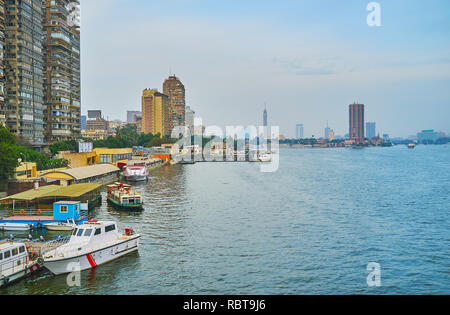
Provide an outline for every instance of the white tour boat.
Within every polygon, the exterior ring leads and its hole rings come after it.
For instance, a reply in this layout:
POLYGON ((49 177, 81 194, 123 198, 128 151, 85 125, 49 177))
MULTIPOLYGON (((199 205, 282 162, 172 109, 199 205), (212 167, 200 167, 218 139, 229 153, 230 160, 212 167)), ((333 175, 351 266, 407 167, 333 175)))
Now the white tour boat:
POLYGON ((43 258, 44 266, 54 274, 56 275, 91 269, 97 266, 111 261, 138 250, 139 242, 141 236, 137 234, 130 228, 125 229, 125 234, 119 233, 116 222, 96 221, 88 221, 82 225, 78 226, 73 232, 68 243, 56 249, 45 254, 43 258))
POLYGON ((27 231, 31 230, 32 226, 30 224, 14 223, 0 223, 0 231, 27 231))
POLYGON ((0 287, 3 287, 21 279, 40 269, 41 267, 37 262, 37 254, 33 257, 29 255, 26 244, 24 243, 6 241, 4 242, 0 242, 0 287))
POLYGON ((64 223, 60 222, 44 224, 44 226, 47 230, 52 231, 61 231, 66 232, 71 231, 77 227, 77 226, 73 219, 71 219, 64 223))

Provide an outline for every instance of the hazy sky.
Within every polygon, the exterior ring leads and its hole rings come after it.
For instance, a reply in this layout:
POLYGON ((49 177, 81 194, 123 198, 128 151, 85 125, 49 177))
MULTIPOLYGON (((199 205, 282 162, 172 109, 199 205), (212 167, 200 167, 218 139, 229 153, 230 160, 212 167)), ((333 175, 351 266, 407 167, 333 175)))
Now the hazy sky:
POLYGON ((322 136, 327 119, 338 135, 348 133, 348 104, 355 102, 366 104, 366 121, 377 121, 377 132, 388 133, 392 136, 408 136, 422 129, 433 129, 450 132, 450 0, 413 1, 399 0, 380 1, 382 27, 369 27, 366 22, 368 0, 327 1, 279 0, 81 0, 82 20, 82 98, 83 114, 89 109, 100 109, 111 119, 126 119, 126 110, 140 110, 140 99, 143 88, 162 88, 162 83, 172 70, 183 82, 187 91, 187 105, 192 107, 207 125, 261 125, 265 102, 269 112, 269 123, 280 126, 282 134, 292 138, 295 134, 295 125, 302 122, 305 126, 305 136, 322 136))

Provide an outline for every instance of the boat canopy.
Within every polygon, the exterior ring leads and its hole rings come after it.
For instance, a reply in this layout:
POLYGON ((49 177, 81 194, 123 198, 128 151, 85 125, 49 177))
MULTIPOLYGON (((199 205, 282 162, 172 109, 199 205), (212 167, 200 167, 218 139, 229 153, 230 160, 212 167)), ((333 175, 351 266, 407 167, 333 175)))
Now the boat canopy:
POLYGON ((57 198, 78 198, 91 192, 97 189, 101 186, 100 184, 86 183, 84 184, 77 184, 69 186, 64 187, 55 185, 43 186, 36 190, 32 189, 32 190, 27 191, 1 199, 0 201, 32 201, 38 199, 59 197, 57 198))

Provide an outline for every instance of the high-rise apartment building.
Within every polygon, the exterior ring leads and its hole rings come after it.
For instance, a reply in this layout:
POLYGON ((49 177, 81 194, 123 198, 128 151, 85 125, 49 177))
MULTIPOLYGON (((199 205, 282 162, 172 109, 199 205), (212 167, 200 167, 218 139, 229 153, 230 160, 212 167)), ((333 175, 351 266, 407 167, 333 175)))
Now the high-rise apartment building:
POLYGON ((374 122, 367 122, 366 125, 366 138, 371 139, 376 137, 376 123, 374 122))
POLYGON ((156 89, 144 89, 142 97, 142 132, 147 134, 150 133, 155 134, 159 133, 162 136, 171 136, 171 114, 169 96, 161 93, 156 89))
POLYGON ((363 142, 365 133, 364 114, 364 104, 350 104, 349 107, 349 133, 350 139, 356 142, 363 142))
POLYGON ((56 141, 64 141, 77 138, 81 135, 80 88, 80 38, 79 25, 75 24, 74 13, 79 5, 79 0, 31 0, 9 1, 0 0, 0 118, 11 132, 27 141, 37 150, 43 150, 44 146, 56 141))
POLYGON ((6 126, 6 110, 5 101, 4 72, 4 58, 5 36, 5 5, 4 0, 0 0, 0 125, 6 126))
POLYGON ((66 141, 79 138, 81 135, 81 86, 80 63, 80 35, 79 24, 73 18, 74 9, 79 5, 79 0, 42 0, 42 7, 44 15, 43 35, 44 43, 44 59, 45 63, 44 76, 45 101, 46 141, 48 145, 58 141, 66 141))
POLYGON ((43 71, 44 66, 43 53, 42 30, 43 14, 40 0, 24 0, 20 1, 4 1, 5 8, 4 23, 5 30, 4 51, 5 97, 4 113, 6 120, 6 125, 13 134, 21 136, 31 144, 35 149, 40 150, 44 145, 44 104, 43 71))
POLYGON ((163 93, 169 97, 169 102, 171 114, 171 128, 178 126, 185 126, 185 111, 186 103, 185 88, 180 79, 175 76, 171 76, 167 79, 166 79, 163 85, 163 93))

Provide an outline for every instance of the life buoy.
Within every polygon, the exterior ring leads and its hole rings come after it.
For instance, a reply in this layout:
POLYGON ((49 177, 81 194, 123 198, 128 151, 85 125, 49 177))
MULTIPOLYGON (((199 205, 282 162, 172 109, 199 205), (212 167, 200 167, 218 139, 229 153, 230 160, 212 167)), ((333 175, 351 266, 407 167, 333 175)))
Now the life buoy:
POLYGON ((20 212, 20 213, 22 216, 25 215, 25 210, 22 209, 20 212))
POLYGON ((42 210, 37 210, 37 215, 41 215, 42 214, 42 210))

